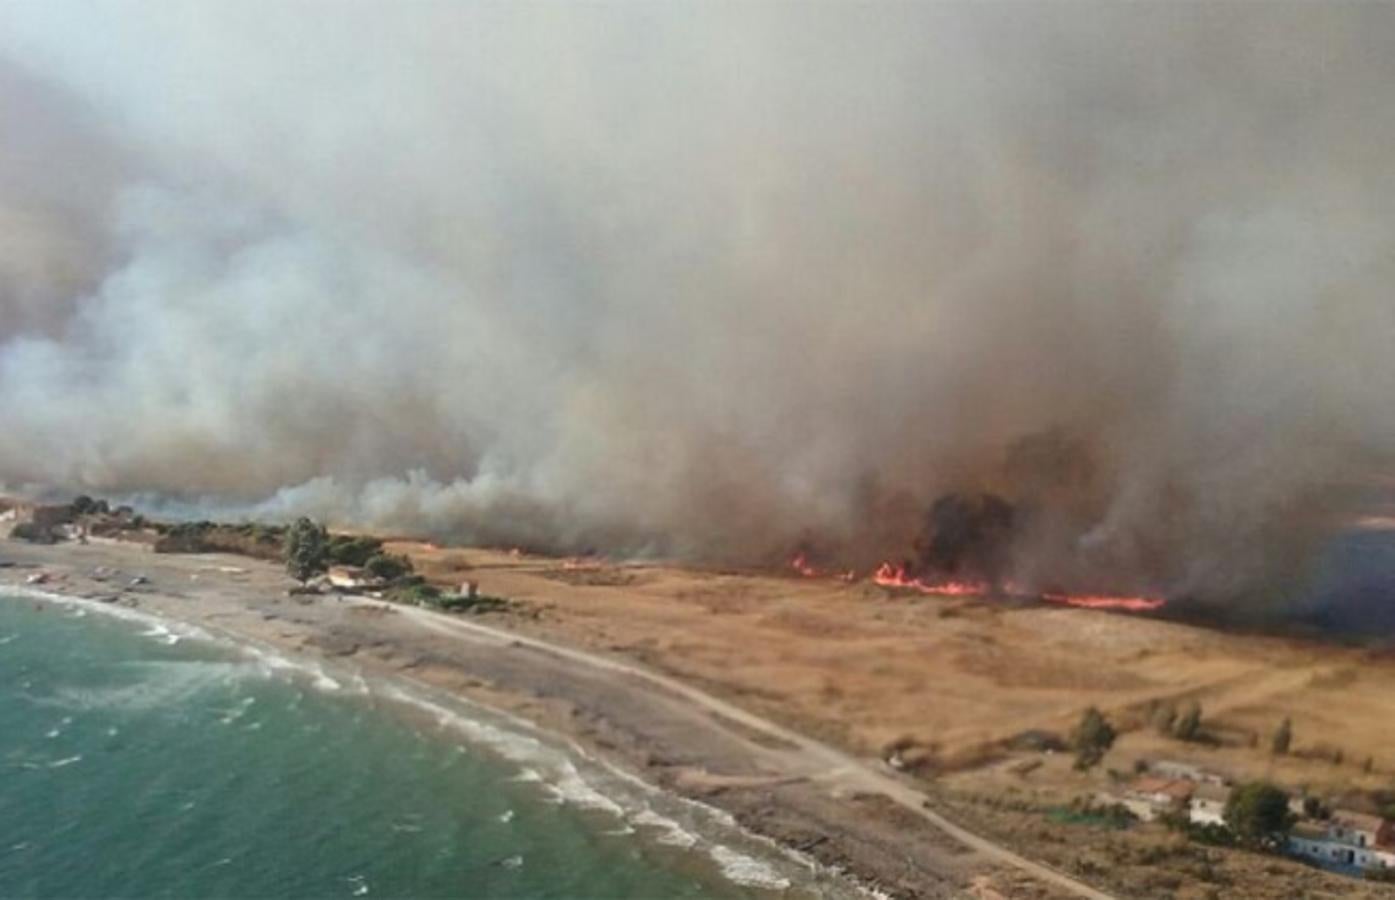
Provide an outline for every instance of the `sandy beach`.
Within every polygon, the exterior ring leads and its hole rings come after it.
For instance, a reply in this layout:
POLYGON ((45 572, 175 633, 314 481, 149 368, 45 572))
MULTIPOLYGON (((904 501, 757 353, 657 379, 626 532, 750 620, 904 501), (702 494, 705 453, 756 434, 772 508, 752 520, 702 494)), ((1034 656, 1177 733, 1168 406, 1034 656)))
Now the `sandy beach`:
POLYGON ((521 716, 580 745, 653 784, 728 811, 746 828, 849 875, 856 884, 898 897, 1007 896, 1016 897, 1105 896, 1064 875, 1025 860, 938 817, 913 783, 878 760, 859 758, 805 736, 683 682, 616 656, 563 646, 525 634, 529 612, 463 618, 357 598, 285 596, 290 582, 278 566, 236 556, 155 554, 131 545, 103 542, 46 546, 7 543, 0 583, 19 588, 40 572, 45 578, 32 588, 118 604, 197 626, 215 634, 264 643, 285 652, 332 659, 335 664, 442 689, 521 716))

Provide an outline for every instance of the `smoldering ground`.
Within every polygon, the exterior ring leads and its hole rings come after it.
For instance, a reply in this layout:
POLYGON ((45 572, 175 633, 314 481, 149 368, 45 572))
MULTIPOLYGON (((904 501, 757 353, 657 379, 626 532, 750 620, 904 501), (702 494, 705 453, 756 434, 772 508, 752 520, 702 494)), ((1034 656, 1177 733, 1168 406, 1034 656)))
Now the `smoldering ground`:
POLYGON ((1379 4, 539 4, 201 3, 196 7, 11 0, 0 13, 0 317, 0 479, 354 523, 468 539, 752 562, 779 556, 801 540, 859 566, 912 547, 933 499, 948 491, 1001 492, 1031 509, 1009 565, 1021 579, 1100 581, 1222 596, 1280 577, 1311 542, 1312 509, 1327 485, 1384 465, 1395 445, 1392 272, 1395 9, 1379 4), (1057 484, 1013 469, 1010 447, 1053 433, 1078 447, 1089 474, 1057 484))

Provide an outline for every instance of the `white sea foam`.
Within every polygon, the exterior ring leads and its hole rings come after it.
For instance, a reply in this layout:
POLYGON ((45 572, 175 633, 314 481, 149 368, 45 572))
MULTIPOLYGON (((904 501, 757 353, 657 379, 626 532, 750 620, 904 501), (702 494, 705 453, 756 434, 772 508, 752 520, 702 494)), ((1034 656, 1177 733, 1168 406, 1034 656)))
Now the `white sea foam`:
POLYGON ((48 768, 62 768, 80 761, 83 757, 80 755, 72 756, 52 761, 48 764, 48 768))
POLYGON ((505 811, 495 818, 500 822, 506 824, 512 821, 515 815, 514 810, 510 809, 505 811))
POLYGON ((229 709, 223 711, 223 715, 219 719, 220 724, 231 724, 241 719, 255 702, 256 698, 252 696, 248 696, 241 699, 236 705, 229 709))
POLYGON ((59 593, 29 585, 17 585, 9 584, 0 588, 6 594, 50 603, 66 609, 78 609, 88 612, 96 612, 109 617, 145 625, 148 631, 162 629, 161 633, 149 635, 166 640, 170 634, 178 638, 190 638, 215 643, 213 636, 203 629, 190 624, 166 619, 147 612, 113 603, 107 603, 82 597, 59 593))
POLYGON ((659 843, 677 847, 690 848, 698 843, 698 837, 684 828, 677 822, 650 809, 644 809, 633 815, 630 820, 635 824, 643 827, 655 829, 659 833, 656 839, 659 843))
POLYGON ((549 790, 564 803, 569 803, 583 808, 603 811, 619 817, 623 816, 625 811, 620 805, 596 789, 583 778, 572 763, 564 761, 555 776, 554 782, 549 786, 549 790))
POLYGON ((143 676, 132 683, 113 687, 88 688, 84 687, 63 687, 50 696, 37 701, 44 705, 56 705, 67 709, 86 710, 98 709, 131 711, 135 712, 172 707, 188 701, 201 692, 254 673, 245 664, 202 660, 163 660, 128 663, 126 668, 143 676))
POLYGON ((168 645, 176 644, 181 637, 163 623, 157 623, 152 625, 149 629, 141 633, 141 636, 154 638, 161 643, 168 645))
POLYGON ((272 676, 291 674, 309 678, 312 686, 321 691, 334 692, 341 690, 342 686, 340 682, 326 673, 322 666, 310 660, 289 657, 271 648, 250 642, 235 645, 246 655, 252 657, 265 675, 272 676))
POLYGON ((2 646, 16 640, 19 635, 16 633, 14 634, 10 634, 0 638, 0 646, 2 646))
POLYGON ((770 890, 784 890, 790 887, 791 883, 789 879, 783 876, 771 866, 754 858, 721 845, 711 847, 709 853, 718 864, 725 877, 738 884, 770 890))

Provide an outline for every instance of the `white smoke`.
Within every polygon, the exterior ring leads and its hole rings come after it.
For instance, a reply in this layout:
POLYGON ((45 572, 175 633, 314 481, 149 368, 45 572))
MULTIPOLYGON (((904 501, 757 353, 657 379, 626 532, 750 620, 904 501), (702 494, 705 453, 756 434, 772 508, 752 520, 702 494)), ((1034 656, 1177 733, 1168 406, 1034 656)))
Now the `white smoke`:
POLYGON ((9 0, 0 13, 0 414, 0 480, 154 496, 474 539, 756 560, 810 537, 842 557, 865 560, 906 547, 927 502, 944 489, 994 487, 1004 448, 1022 436, 1058 427, 1087 441, 1098 468, 1079 554, 1104 570, 1135 569, 1174 588, 1243 586, 1291 551, 1287 536, 1315 490, 1395 448, 1393 181, 1395 10, 1381 5, 806 4, 130 3, 9 0))

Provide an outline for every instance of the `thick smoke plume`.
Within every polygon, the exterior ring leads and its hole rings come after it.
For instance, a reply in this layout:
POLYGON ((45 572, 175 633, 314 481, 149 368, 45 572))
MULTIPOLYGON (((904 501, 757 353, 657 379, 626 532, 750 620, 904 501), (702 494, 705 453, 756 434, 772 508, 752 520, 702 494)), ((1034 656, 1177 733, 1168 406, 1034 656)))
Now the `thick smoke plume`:
POLYGON ((474 540, 760 563, 803 541, 852 566, 910 550, 934 499, 947 491, 1008 496, 1020 512, 1011 565, 1018 579, 1121 584, 1220 595, 1260 585, 1299 557, 1325 487, 1384 463, 1395 449, 1395 164, 1395 8, 1382 4, 855 4, 83 3, 7 0, 0 24, 0 480, 332 520, 474 540))

